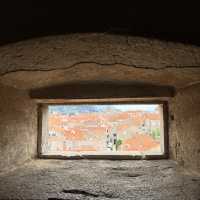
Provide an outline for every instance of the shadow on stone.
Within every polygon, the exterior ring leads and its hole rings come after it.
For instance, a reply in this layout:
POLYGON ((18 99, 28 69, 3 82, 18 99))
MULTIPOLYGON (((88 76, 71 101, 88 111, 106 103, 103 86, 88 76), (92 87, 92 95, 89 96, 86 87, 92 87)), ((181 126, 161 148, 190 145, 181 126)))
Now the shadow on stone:
POLYGON ((112 194, 110 194, 103 192, 98 193, 100 194, 96 194, 94 193, 88 192, 84 190, 73 189, 67 190, 65 190, 65 189, 61 192, 69 194, 82 195, 92 197, 98 198, 99 197, 114 198, 115 198, 117 197, 112 194))
POLYGON ((79 190, 75 189, 67 190, 64 189, 62 192, 64 193, 73 194, 81 195, 95 197, 99 197, 99 195, 97 194, 91 193, 84 190, 79 190))

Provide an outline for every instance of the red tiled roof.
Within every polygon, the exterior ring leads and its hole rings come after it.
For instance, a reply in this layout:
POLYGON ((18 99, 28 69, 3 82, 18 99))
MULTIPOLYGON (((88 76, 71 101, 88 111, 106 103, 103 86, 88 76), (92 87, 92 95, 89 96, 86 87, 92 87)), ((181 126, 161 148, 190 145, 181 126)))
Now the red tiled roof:
POLYGON ((64 136, 66 140, 84 140, 85 138, 85 133, 83 132, 79 129, 71 129, 73 130, 66 131, 64 132, 64 136))
POLYGON ((122 144, 123 145, 122 148, 124 151, 143 151, 151 149, 157 147, 159 144, 160 143, 156 141, 148 135, 137 134, 139 135, 136 135, 129 139, 124 140, 122 144))

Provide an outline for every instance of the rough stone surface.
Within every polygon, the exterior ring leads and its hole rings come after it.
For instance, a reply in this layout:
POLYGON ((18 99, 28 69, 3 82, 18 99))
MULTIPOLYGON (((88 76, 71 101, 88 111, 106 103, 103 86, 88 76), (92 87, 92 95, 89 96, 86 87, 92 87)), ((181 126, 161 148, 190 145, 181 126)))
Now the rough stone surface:
POLYGON ((0 172, 14 168, 32 158, 36 155, 36 148, 37 140, 36 142, 37 130, 37 111, 35 103, 32 102, 28 96, 27 92, 23 91, 17 90, 13 88, 0 85, 0 172))
POLYGON ((0 82, 22 89, 38 88, 57 84, 70 83, 84 81, 101 81, 124 82, 142 82, 154 84, 174 86, 178 88, 184 87, 189 84, 193 84, 200 81, 200 48, 198 47, 176 43, 147 39, 136 37, 119 36, 115 35, 89 33, 91 34, 76 34, 38 38, 4 46, 0 48, 0 58, 1 62, 0 69, 0 82))
POLYGON ((186 172, 172 161, 168 160, 152 161, 107 161, 103 160, 99 161, 78 160, 71 161, 67 160, 38 160, 30 163, 25 166, 7 174, 0 176, 0 199, 59 199, 76 200, 93 199, 104 200, 112 199, 116 200, 120 199, 129 200, 181 200, 199 200, 200 194, 200 177, 189 174, 186 172))
POLYGON ((171 156, 175 159, 181 164, 188 168, 188 169, 198 171, 200 174, 200 85, 195 85, 197 86, 193 86, 186 88, 188 89, 180 90, 178 93, 171 101, 169 105, 170 105, 170 132, 169 132, 171 156))
MULTIPOLYGON (((120 84, 131 83, 131 85, 138 84, 142 84, 160 86, 164 88, 171 86, 178 91, 177 95, 170 103, 170 148, 171 156, 186 167, 198 172, 200 167, 200 139, 199 135, 200 91, 198 84, 200 81, 200 48, 193 46, 134 37, 118 36, 103 34, 73 34, 72 35, 45 37, 20 42, 0 47, 0 89, 0 171, 4 171, 21 164, 35 156, 36 152, 37 124, 37 112, 36 105, 28 96, 28 92, 32 89, 39 89, 38 92, 43 87, 53 87, 59 84, 66 85, 80 83, 103 83, 107 82, 120 84)), ((151 190, 148 187, 150 195, 151 190)))

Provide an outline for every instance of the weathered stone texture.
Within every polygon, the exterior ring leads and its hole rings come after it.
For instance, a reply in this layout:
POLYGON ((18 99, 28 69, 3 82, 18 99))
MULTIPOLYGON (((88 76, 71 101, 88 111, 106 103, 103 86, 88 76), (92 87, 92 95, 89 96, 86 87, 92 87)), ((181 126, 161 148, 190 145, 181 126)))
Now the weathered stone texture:
POLYGON ((0 82, 19 88, 25 89, 36 88, 58 84, 78 82, 81 81, 101 81, 124 82, 144 82, 153 84, 175 86, 180 88, 192 83, 200 81, 200 73, 198 73, 200 69, 200 48, 194 46, 156 40, 146 39, 138 37, 132 37, 104 34, 94 34, 75 34, 59 36, 54 36, 34 39, 11 44, 0 48, 0 82))
POLYGON ((195 85, 197 86, 192 86, 178 92, 177 96, 171 100, 170 105, 170 134, 169 132, 170 140, 170 146, 171 154, 175 160, 186 167, 191 170, 200 171, 200 85, 195 85))
POLYGON ((0 172, 14 168, 19 165, 32 158, 36 155, 36 148, 37 140, 36 142, 37 130, 37 112, 36 105, 28 98, 27 92, 14 89, 10 87, 7 87, 0 85, 0 172))

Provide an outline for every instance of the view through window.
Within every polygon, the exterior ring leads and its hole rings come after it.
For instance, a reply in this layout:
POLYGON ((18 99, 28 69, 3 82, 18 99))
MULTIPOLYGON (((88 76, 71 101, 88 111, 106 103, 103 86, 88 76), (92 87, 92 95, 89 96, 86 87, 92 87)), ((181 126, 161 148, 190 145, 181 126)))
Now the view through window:
POLYGON ((163 113, 163 104, 86 104, 76 105, 49 105, 48 108, 46 120, 46 130, 43 134, 42 139, 42 155, 64 155, 68 156, 79 155, 162 155, 164 152, 164 146, 163 113))

